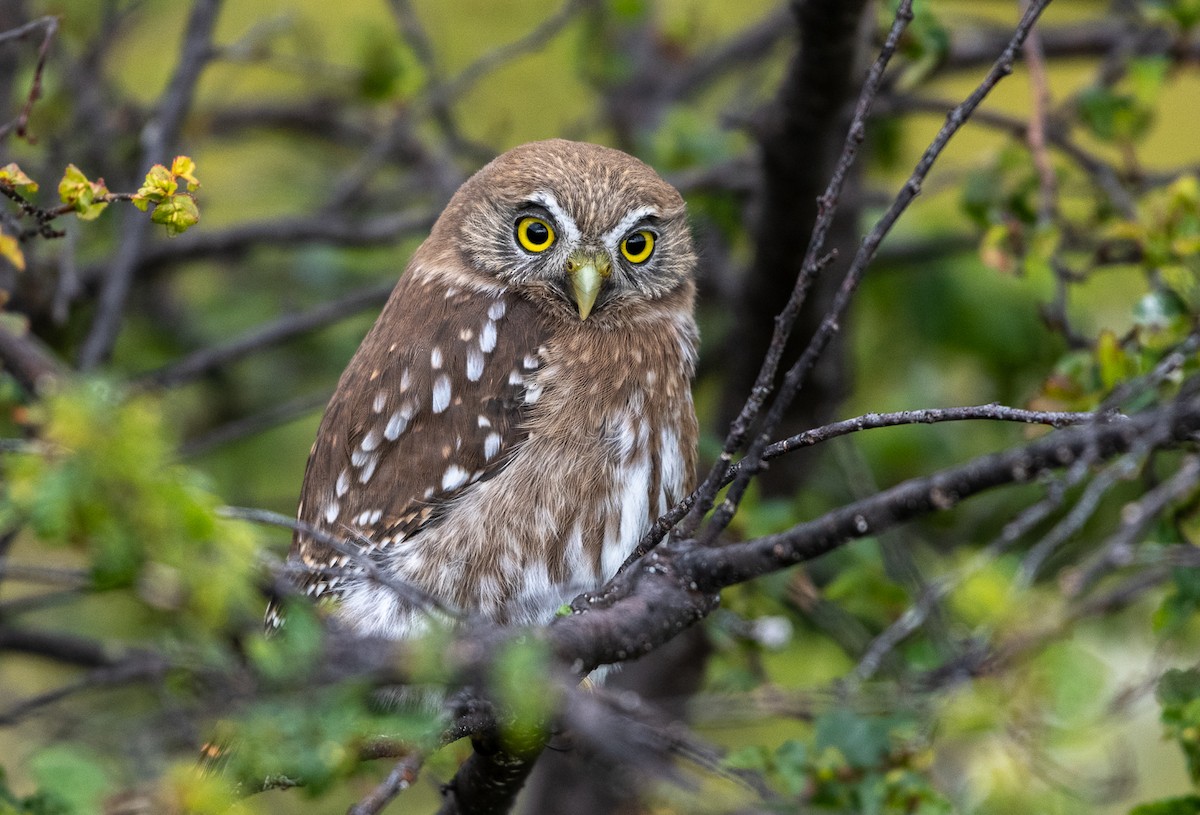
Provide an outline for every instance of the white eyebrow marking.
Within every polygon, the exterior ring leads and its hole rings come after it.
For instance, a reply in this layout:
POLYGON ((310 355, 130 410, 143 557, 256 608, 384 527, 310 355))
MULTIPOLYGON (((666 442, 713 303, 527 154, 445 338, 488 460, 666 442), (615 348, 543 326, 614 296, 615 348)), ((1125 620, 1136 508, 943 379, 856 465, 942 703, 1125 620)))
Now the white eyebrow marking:
POLYGON ((637 223, 648 217, 658 215, 657 207, 649 206, 643 206, 630 211, 615 227, 604 234, 602 238, 602 244, 614 253, 620 239, 637 223))
POLYGON ((577 244, 580 240, 581 234, 575 222, 560 205, 552 193, 543 190, 537 192, 530 196, 530 200, 543 206, 553 217, 559 230, 563 233, 562 237, 571 245, 577 244))

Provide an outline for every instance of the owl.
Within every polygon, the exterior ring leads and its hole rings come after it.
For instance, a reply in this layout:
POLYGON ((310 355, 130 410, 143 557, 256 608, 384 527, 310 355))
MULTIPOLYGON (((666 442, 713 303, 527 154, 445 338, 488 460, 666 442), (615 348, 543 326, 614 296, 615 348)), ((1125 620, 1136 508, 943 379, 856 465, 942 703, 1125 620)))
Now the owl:
MULTIPOLYGON (((565 602, 611 578, 655 517, 686 495, 692 485, 697 427, 690 391, 698 340, 693 314, 695 259, 681 195, 644 163, 615 149, 560 139, 522 145, 499 156, 460 186, 409 263, 379 317, 345 370, 322 419, 306 470, 298 512, 300 521, 349 541, 385 575, 418 588, 465 615, 507 625, 546 623, 565 602)), ((302 566, 304 590, 316 597, 333 597, 339 620, 363 635, 403 638, 416 634, 427 619, 405 596, 370 576, 355 559, 299 531, 288 559, 302 566)))

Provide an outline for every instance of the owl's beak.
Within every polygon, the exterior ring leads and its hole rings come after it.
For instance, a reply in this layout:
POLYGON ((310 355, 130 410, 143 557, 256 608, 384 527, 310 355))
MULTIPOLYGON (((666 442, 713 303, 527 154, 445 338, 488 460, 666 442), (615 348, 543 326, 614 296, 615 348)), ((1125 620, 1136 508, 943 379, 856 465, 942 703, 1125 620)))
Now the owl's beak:
POLYGON ((581 320, 586 320, 591 312, 604 281, 611 273, 611 262, 607 254, 602 251, 593 255, 580 251, 571 254, 566 266, 573 296, 577 306, 581 320))

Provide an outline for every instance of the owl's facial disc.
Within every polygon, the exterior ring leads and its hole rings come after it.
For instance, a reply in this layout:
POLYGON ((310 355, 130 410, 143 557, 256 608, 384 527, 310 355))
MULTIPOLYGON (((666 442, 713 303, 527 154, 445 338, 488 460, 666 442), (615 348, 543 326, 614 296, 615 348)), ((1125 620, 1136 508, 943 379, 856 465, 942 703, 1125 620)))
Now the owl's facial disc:
POLYGON ((611 261, 607 252, 588 253, 582 250, 577 250, 569 256, 565 267, 573 298, 578 309, 581 321, 586 320, 591 312, 604 281, 611 275, 612 268, 611 261))

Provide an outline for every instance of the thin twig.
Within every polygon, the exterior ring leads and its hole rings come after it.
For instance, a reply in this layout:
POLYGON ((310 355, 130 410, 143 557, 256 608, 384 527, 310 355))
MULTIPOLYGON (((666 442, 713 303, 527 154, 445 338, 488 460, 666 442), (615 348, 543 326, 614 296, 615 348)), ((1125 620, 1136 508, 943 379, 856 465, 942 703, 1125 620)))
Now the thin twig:
MULTIPOLYGON (((1030 78, 1031 90, 1031 108, 1027 133, 1027 140, 1039 179, 1040 199, 1038 220, 1040 224, 1048 225, 1054 220, 1057 210, 1057 182, 1053 166, 1048 155, 1046 137, 1048 112, 1051 105, 1048 77, 1039 31, 1033 30, 1022 47, 1030 78)), ((1028 0, 1024 0, 1023 5, 1028 7, 1028 0)))
POLYGON ((460 620, 465 617, 460 611, 453 609, 438 598, 412 583, 396 579, 378 566, 373 559, 363 552, 359 543, 354 540, 340 537, 302 521, 277 513, 266 510, 251 508, 225 506, 218 509, 220 515, 266 525, 286 528, 303 534, 349 558, 367 577, 392 591, 399 599, 420 611, 436 611, 452 619, 460 620))
POLYGON ((50 585, 59 585, 74 589, 83 588, 90 585, 91 581, 87 572, 80 569, 70 569, 9 563, 0 561, 0 580, 13 580, 23 582, 50 585))
MULTIPOLYGON (((954 421, 983 420, 1041 424, 1058 428, 1097 420, 1095 412, 1059 412, 1026 410, 992 403, 987 405, 923 409, 880 414, 866 414, 813 429, 774 443, 764 449, 763 460, 771 460, 801 448, 812 446, 848 434, 865 430, 913 424, 929 424, 954 421)), ((656 546, 693 505, 695 493, 686 497, 664 514, 648 529, 621 568, 626 568, 656 546)), ((731 482, 741 470, 743 462, 737 462, 726 469, 719 486, 723 487, 731 482)), ((1110 418, 1120 418, 1120 414, 1113 413, 1110 418)))
POLYGON ((1194 491, 1200 480, 1200 457, 1192 455, 1186 457, 1176 472, 1168 479, 1143 495, 1140 499, 1123 506, 1121 513, 1121 526, 1088 561, 1064 573, 1059 581, 1065 595, 1073 599, 1091 588, 1105 573, 1134 562, 1136 542, 1173 502, 1194 491))
POLYGON ((839 195, 865 135, 865 124, 885 71, 905 29, 912 18, 911 0, 903 0, 898 7, 894 21, 879 55, 872 66, 862 87, 844 145, 826 190, 819 200, 818 214, 800 274, 788 302, 775 320, 775 330, 755 383, 740 413, 731 424, 720 455, 696 493, 693 505, 680 524, 680 534, 687 537, 698 527, 704 515, 711 507, 720 488, 719 484, 734 456, 742 447, 771 390, 787 342, 809 288, 826 261, 824 243, 832 221, 839 195))
MULTIPOLYGON (((843 316, 879 245, 920 190, 922 183, 947 144, 1001 79, 1011 74, 1017 54, 1029 32, 1050 0, 1035 0, 1023 16, 1006 47, 984 79, 966 99, 949 112, 945 123, 927 149, 893 203, 863 242, 822 322, 799 359, 787 373, 753 443, 742 460, 751 462, 733 482, 724 500, 706 524, 701 540, 710 544, 728 526, 752 478, 764 465, 762 456, 773 432, 796 393, 801 389, 818 358, 840 327, 843 316)), ((856 121, 861 129, 869 110, 856 111, 856 121)), ((823 209, 835 207, 837 199, 832 198, 822 202, 823 209)), ((699 505, 692 510, 693 517, 697 512, 699 505)))
POLYGON ((370 792, 347 809, 347 815, 377 815, 397 796, 416 781, 425 756, 423 752, 414 750, 397 762, 386 778, 370 792))
POLYGON ((746 542, 711 548, 680 544, 688 573, 695 578, 697 591, 715 590, 781 568, 784 564, 808 561, 842 545, 848 540, 876 534, 900 522, 936 510, 950 509, 966 496, 1004 484, 1027 482, 1042 472, 1069 466, 1083 458, 1095 461, 1121 456, 1135 449, 1173 447, 1200 428, 1200 398, 1186 394, 1167 404, 1115 423, 1091 424, 1063 429, 1025 447, 991 455, 929 477, 913 479, 783 532, 746 542))
POLYGON ((14 128, 18 137, 33 141, 29 136, 27 130, 28 121, 34 105, 41 95, 44 69, 51 43, 58 30, 59 20, 53 16, 46 16, 34 20, 22 26, 0 33, 0 44, 12 39, 19 39, 31 33, 41 26, 45 29, 29 91, 21 110, 16 119, 0 126, 0 140, 4 139, 14 128))
MULTIPOLYGON (((864 430, 913 424, 928 424, 974 420, 984 420, 1046 425, 1058 428, 1095 421, 1098 416, 1093 412, 1070 412, 1036 411, 990 403, 985 405, 943 408, 921 409, 888 413, 871 413, 812 429, 767 446, 764 450, 764 458, 771 459, 800 448, 815 445, 837 437, 864 430)), ((1120 418, 1119 414, 1113 414, 1112 419, 1120 418)))
MULTIPOLYGON (((170 163, 170 154, 191 103, 201 72, 213 55, 212 38, 222 0, 194 0, 184 33, 180 59, 171 80, 159 101, 156 113, 141 131, 143 164, 170 163)), ((127 213, 115 257, 107 271, 98 300, 96 315, 79 354, 80 368, 91 371, 107 360, 117 339, 131 284, 151 226, 151 220, 138 213, 127 213)))
POLYGON ((258 434, 289 422, 325 406, 330 401, 331 391, 319 391, 302 395, 270 405, 262 411, 243 416, 217 426, 194 437, 186 439, 178 450, 182 458, 193 458, 204 455, 215 449, 258 434))
POLYGON ((326 326, 343 318, 382 304, 395 286, 389 282, 358 290, 342 298, 303 312, 284 316, 224 344, 196 351, 180 360, 137 377, 140 384, 162 387, 175 387, 197 379, 217 369, 262 350, 326 326))
MULTIPOLYGON (((1122 174, 1104 159, 1073 141, 1068 134, 1058 127, 1047 126, 1043 134, 1045 141, 1084 171, 1103 192, 1124 217, 1131 218, 1135 216, 1134 200, 1124 185, 1122 174)), ((952 105, 948 100, 923 96, 896 95, 881 97, 879 107, 885 115, 908 111, 941 115, 952 105)), ((1024 141, 1030 140, 1030 123, 1023 119, 993 110, 976 110, 971 120, 973 124, 998 130, 1024 141)))
POLYGON ((1058 548, 1081 529, 1094 515, 1105 496, 1118 482, 1131 479, 1142 467, 1148 454, 1153 439, 1149 439, 1145 445, 1107 466, 1091 480, 1069 513, 1062 519, 1028 551, 1022 561, 1019 574, 1016 580, 1017 585, 1023 588, 1031 585, 1043 565, 1058 548))

